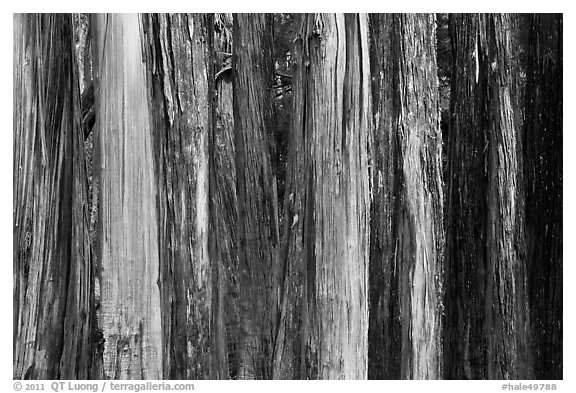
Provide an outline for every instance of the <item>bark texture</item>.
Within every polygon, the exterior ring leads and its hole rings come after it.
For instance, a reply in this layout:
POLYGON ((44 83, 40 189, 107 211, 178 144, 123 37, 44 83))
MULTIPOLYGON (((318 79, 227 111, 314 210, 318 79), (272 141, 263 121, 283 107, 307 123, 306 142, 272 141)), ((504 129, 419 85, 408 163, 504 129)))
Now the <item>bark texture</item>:
POLYGON ((227 360, 227 374, 230 379, 237 379, 239 367, 239 342, 241 334, 239 328, 239 314, 238 299, 239 295, 238 276, 238 211, 238 202, 236 190, 236 177, 232 71, 231 67, 232 57, 232 14, 215 14, 215 46, 217 57, 215 74, 216 94, 216 121, 211 141, 210 156, 212 162, 211 173, 211 213, 214 237, 214 252, 213 263, 218 260, 219 273, 218 277, 219 293, 223 299, 223 306, 220 310, 223 314, 225 333, 225 341, 219 349, 224 352, 227 360))
POLYGON ((269 379, 272 375, 272 355, 278 306, 278 263, 279 241, 276 178, 272 170, 273 132, 274 123, 273 100, 274 69, 272 59, 272 14, 235 14, 233 22, 234 41, 233 46, 233 60, 234 128, 236 155, 238 210, 239 294, 240 320, 239 379, 269 379))
POLYGON ((90 310, 90 253, 86 228, 86 209, 82 197, 86 190, 81 130, 79 126, 79 102, 78 79, 75 73, 72 21, 68 14, 14 14, 14 203, 13 210, 14 228, 13 353, 13 375, 15 379, 87 378, 91 361, 90 310), (67 334, 75 335, 65 340, 67 334))
POLYGON ((510 34, 511 14, 466 14, 450 16, 450 30, 454 60, 452 78, 451 120, 448 138, 447 237, 447 268, 446 325, 451 327, 445 334, 446 368, 445 377, 453 379, 502 379, 531 378, 531 369, 526 346, 528 334, 526 267, 524 251, 524 216, 521 154, 519 154, 520 137, 512 104, 515 100, 511 93, 513 85, 513 44, 510 34))
POLYGON ((150 125, 148 78, 145 60, 143 31, 140 16, 135 14, 95 14, 91 24, 94 31, 94 63, 96 114, 95 173, 98 183, 100 208, 97 234, 98 270, 95 292, 100 305, 98 312, 98 322, 105 339, 103 355, 103 379, 158 379, 162 377, 162 343, 159 278, 159 238, 157 198, 158 191, 154 173, 153 137, 150 125))
POLYGON ((371 125, 367 15, 305 14, 298 20, 301 30, 295 46, 297 66, 294 82, 294 125, 290 141, 285 203, 286 225, 283 255, 285 278, 282 294, 281 320, 275 354, 275 377, 310 379, 365 379, 367 375, 368 293, 368 226, 370 201, 368 182, 368 138, 371 125))
POLYGON ((219 378, 221 365, 225 363, 218 352, 212 351, 220 324, 212 323, 213 305, 218 299, 209 253, 209 165, 208 144, 213 125, 212 42, 212 17, 200 14, 152 14, 144 17, 147 42, 149 49, 148 59, 152 89, 151 111, 153 124, 153 139, 158 191, 160 260, 160 282, 162 301, 162 325, 164 360, 163 367, 164 377, 172 379, 196 379, 219 378))
POLYGON ((563 379, 562 355, 563 351, 562 296, 563 287, 562 272, 562 236, 563 232, 562 215, 562 165, 563 159, 562 154, 563 76, 562 30, 563 18, 561 14, 535 14, 530 17, 530 24, 525 113, 525 162, 527 215, 526 219, 530 298, 531 324, 533 334, 534 374, 535 379, 563 379))
POLYGON ((444 245, 441 153, 442 141, 440 126, 435 39, 435 16, 431 14, 373 14, 371 23, 373 92, 375 129, 372 155, 373 163, 373 202, 371 208, 370 289, 370 377, 378 379, 436 379, 442 377, 442 295, 444 245))

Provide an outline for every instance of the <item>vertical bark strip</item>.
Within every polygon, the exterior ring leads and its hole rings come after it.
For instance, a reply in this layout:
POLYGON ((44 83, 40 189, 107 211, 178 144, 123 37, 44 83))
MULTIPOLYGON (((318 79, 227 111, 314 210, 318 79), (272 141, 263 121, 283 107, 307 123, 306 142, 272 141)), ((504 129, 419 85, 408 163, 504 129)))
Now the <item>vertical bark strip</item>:
POLYGON ((224 341, 219 343, 218 351, 222 352, 226 362, 226 379, 236 379, 238 375, 238 342, 240 335, 238 331, 239 316, 237 303, 238 297, 238 285, 237 281, 238 263, 237 238, 237 216, 236 175, 234 139, 232 82, 229 75, 216 81, 216 119, 210 154, 212 162, 211 171, 211 221, 214 244, 214 251, 212 260, 218 267, 218 292, 220 297, 218 301, 218 310, 221 314, 219 320, 224 334, 218 338, 224 341))
POLYGON ((563 124, 562 119, 563 69, 562 34, 563 18, 561 14, 533 14, 530 19, 525 116, 525 137, 524 141, 527 217, 526 216, 531 322, 533 336, 534 365, 535 379, 563 379, 562 354, 563 349, 562 326, 562 292, 563 288, 562 271, 562 235, 563 231, 562 216, 562 166, 563 124))
POLYGON ((72 90, 73 113, 72 158, 72 225, 70 261, 70 268, 68 281, 66 311, 64 326, 65 337, 62 356, 60 363, 60 379, 90 379, 95 377, 93 370, 100 354, 95 349, 99 348, 101 337, 99 331, 95 330, 94 295, 94 266, 92 260, 92 245, 90 233, 90 216, 88 176, 85 153, 84 133, 81 121, 81 101, 77 82, 80 78, 77 70, 76 61, 73 61, 72 78, 74 82, 72 90))
POLYGON ((210 171, 212 203, 211 213, 214 237, 214 253, 212 259, 213 263, 217 263, 219 271, 218 280, 222 318, 225 330, 224 341, 218 349, 223 352, 227 362, 227 378, 238 379, 239 357, 239 342, 240 338, 238 300, 239 293, 238 274, 239 255, 237 246, 238 230, 238 202, 236 190, 236 178, 232 72, 231 68, 232 38, 232 14, 216 14, 215 48, 217 52, 217 66, 215 70, 216 98, 216 117, 213 135, 211 141, 210 155, 212 166, 210 171))
POLYGON ((268 14, 238 14, 234 16, 233 26, 234 36, 233 51, 234 132, 235 136, 238 206, 239 278, 239 298, 241 324, 240 361, 239 378, 244 379, 269 379, 272 375, 272 362, 273 340, 278 307, 278 263, 279 241, 276 182, 271 162, 274 120, 273 103, 274 72, 272 58, 272 16, 268 14))
POLYGON ((368 222, 369 218, 368 161, 367 151, 371 120, 367 26, 367 15, 308 14, 301 17, 301 31, 296 45, 297 67, 294 89, 294 128, 291 136, 285 205, 286 217, 285 263, 288 274, 283 292, 281 327, 278 340, 289 341, 277 347, 281 357, 285 356, 300 368, 294 376, 304 379, 365 379, 367 375, 368 293, 368 222), (293 294, 294 285, 303 298, 287 301, 293 294), (293 324, 300 324, 301 335, 291 334, 293 324))
POLYGON ((371 225, 371 270, 374 274, 371 285, 372 319, 371 343, 376 357, 372 372, 376 378, 436 379, 441 377, 442 363, 442 284, 444 245, 442 184, 441 177, 441 136, 439 119, 435 40, 435 18, 433 14, 373 15, 373 72, 376 76, 374 98, 376 129, 374 135, 374 196, 371 225))
POLYGON ((212 361, 217 359, 216 352, 211 353, 211 334, 218 326, 211 326, 213 294, 214 289, 212 267, 209 257, 208 227, 209 223, 209 172, 208 143, 213 124, 212 83, 212 18, 199 14, 153 14, 144 18, 150 52, 147 57, 151 73, 152 95, 151 110, 154 126, 153 137, 158 183, 160 266, 160 282, 162 298, 162 317, 164 358, 163 371, 165 377, 173 379, 205 379, 218 377, 217 367, 212 368, 212 361))
POLYGON ((395 66, 393 46, 394 40, 392 14, 370 14, 370 21, 372 92, 373 102, 374 129, 371 156, 373 167, 372 171, 373 197, 370 216, 370 269, 369 360, 368 379, 400 379, 401 343, 400 339, 401 327, 399 316, 398 274, 396 261, 397 239, 396 233, 397 221, 395 213, 399 210, 400 195, 398 137, 394 120, 394 97, 399 94, 394 90, 395 66))
POLYGON ((512 63, 513 44, 510 34, 511 16, 507 14, 467 14, 451 16, 450 25, 454 63, 452 82, 451 124, 448 141, 447 276, 447 325, 454 327, 445 335, 446 363, 451 365, 446 371, 446 378, 499 379, 528 378, 531 371, 526 349, 528 330, 527 317, 526 270, 524 254, 524 223, 521 156, 519 152, 519 136, 512 105, 515 100, 511 92, 513 86, 512 63))
POLYGON ((96 282, 96 296, 101 304, 97 318, 105 340, 103 357, 104 377, 116 379, 158 379, 162 377, 162 346, 159 281, 158 215, 156 202, 157 186, 155 181, 152 133, 148 105, 148 82, 143 50, 143 32, 140 16, 133 14, 96 14, 93 19, 96 111, 96 155, 95 174, 99 179, 99 193, 100 209, 97 245, 99 273, 96 282))
MULTIPOLYGON (((14 279, 13 306, 13 376, 17 379, 58 379, 60 375, 60 362, 64 347, 66 307, 75 303, 66 297, 70 289, 75 297, 88 288, 83 281, 76 289, 78 274, 84 276, 88 261, 78 260, 78 253, 71 254, 71 246, 76 241, 81 241, 81 224, 73 226, 72 220, 79 211, 72 209, 79 199, 72 197, 76 184, 73 178, 73 162, 78 163, 78 154, 73 143, 79 131, 76 119, 78 102, 77 82, 73 75, 72 21, 69 15, 57 14, 14 14, 14 144, 13 269, 14 279), (71 273, 71 258, 76 266, 71 273), (71 275, 73 283, 69 285, 67 278, 71 275)), ((78 338, 78 345, 83 347, 85 336, 78 338)), ((81 305, 87 305, 82 297, 81 305)))

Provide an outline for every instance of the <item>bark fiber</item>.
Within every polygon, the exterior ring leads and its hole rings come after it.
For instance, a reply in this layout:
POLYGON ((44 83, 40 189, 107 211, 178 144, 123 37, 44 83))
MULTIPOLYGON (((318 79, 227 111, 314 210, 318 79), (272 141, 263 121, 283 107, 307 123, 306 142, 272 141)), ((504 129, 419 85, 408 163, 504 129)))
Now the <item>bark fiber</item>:
POLYGON ((272 169, 274 119, 273 102, 274 69, 272 59, 272 14, 235 14, 233 22, 234 41, 233 46, 233 84, 234 126, 238 206, 239 298, 240 316, 239 379, 269 379, 272 375, 272 356, 278 305, 278 273, 279 240, 276 177, 272 169))
POLYGON ((520 136, 512 103, 517 100, 512 94, 514 65, 512 56, 514 43, 510 35, 512 14, 464 14, 450 16, 450 29, 453 57, 451 120, 448 138, 447 221, 446 325, 451 327, 445 334, 446 365, 445 377, 451 379, 506 379, 529 378, 532 372, 526 345, 529 334, 528 317, 526 263, 524 252, 524 216, 522 178, 522 156, 519 152, 520 136))
POLYGON ((286 224, 283 257, 285 276, 282 294, 280 326, 275 351, 275 377, 309 379, 365 379, 367 375, 368 301, 368 262, 369 250, 368 227, 370 203, 368 181, 368 143, 371 121, 367 15, 307 14, 299 17, 300 33, 295 46, 297 66, 294 82, 294 124, 290 140, 285 201, 286 224))
POLYGON ((158 194, 160 269, 160 283, 162 303, 162 328, 164 357, 163 372, 167 379, 217 379, 221 377, 222 365, 226 363, 214 350, 220 324, 212 320, 214 307, 219 299, 212 265, 209 255, 209 140, 213 125, 212 44, 212 17, 200 14, 152 14, 143 16, 148 47, 147 59, 150 72, 152 95, 150 107, 153 125, 153 138, 158 194))
POLYGON ((103 354, 103 379, 161 379, 163 374, 160 283, 159 228, 157 200, 158 190, 154 167, 153 139, 149 107, 149 92, 142 21, 137 14, 95 14, 91 23, 94 33, 94 62, 96 117, 95 160, 94 170, 99 189, 99 217, 97 233, 97 258, 96 301, 100 303, 97 318, 105 340, 103 354))
POLYGON ((78 76, 75 72, 75 65, 71 16, 63 14, 14 14, 14 187, 13 332, 13 375, 15 379, 31 379, 88 378, 91 365, 91 280, 90 247, 87 232, 87 209, 83 198, 86 192, 86 180, 84 172, 83 137, 79 122, 80 114, 79 105, 78 76))
POLYGON ((562 309, 563 273, 563 223, 562 149, 563 143, 563 69, 562 32, 563 18, 561 14, 535 14, 530 16, 530 24, 525 113, 525 132, 524 145, 527 215, 526 219, 531 321, 533 335, 534 377, 538 379, 563 379, 563 314, 562 309))
POLYGON ((373 94, 375 127, 372 152, 373 200, 371 208, 370 291, 370 377, 380 379, 437 379, 442 377, 442 296, 444 245, 442 175, 442 140, 440 125, 435 40, 435 16, 431 14, 376 14, 371 16, 373 94))

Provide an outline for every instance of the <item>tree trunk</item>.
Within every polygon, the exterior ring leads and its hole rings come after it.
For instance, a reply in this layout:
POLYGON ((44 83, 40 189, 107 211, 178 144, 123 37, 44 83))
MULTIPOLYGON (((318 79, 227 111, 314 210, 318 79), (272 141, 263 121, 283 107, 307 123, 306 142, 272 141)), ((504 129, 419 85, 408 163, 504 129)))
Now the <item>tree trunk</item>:
POLYGON ((534 370, 536 379, 562 379, 562 341, 562 270, 562 189, 562 126, 562 82, 563 78, 562 33, 562 14, 533 14, 530 22, 525 117, 526 132, 524 141, 527 215, 526 219, 530 298, 530 313, 533 336, 534 370))
POLYGON ((101 304, 98 314, 98 322, 105 339, 103 358, 104 379, 158 379, 162 377, 162 353, 161 306, 159 284, 159 234, 156 196, 158 192, 154 168, 153 139, 149 107, 147 68, 145 61, 143 29, 140 16, 133 14, 96 14, 91 24, 94 31, 94 63, 96 106, 95 176, 98 182, 100 207, 97 241, 98 276, 96 282, 96 298, 101 304))
POLYGON ((154 126, 154 142, 159 194, 160 251, 162 310, 162 325, 164 349, 164 376, 173 379, 215 379, 220 377, 223 362, 213 350, 220 323, 210 324, 213 316, 213 302, 218 300, 217 287, 213 286, 214 274, 209 257, 209 174, 208 141, 213 128, 212 39, 212 17, 196 14, 153 14, 145 18, 151 52, 148 58, 153 88, 152 110, 154 126))
POLYGON ((234 125, 236 156, 238 206, 239 297, 241 330, 239 378, 244 379, 269 379, 272 375, 272 355, 278 306, 278 263, 279 241, 276 183, 271 163, 274 120, 273 103, 273 87, 274 79, 272 58, 272 16, 268 14, 236 14, 233 23, 233 65, 234 125))
POLYGON ((376 124, 372 156, 374 196, 371 213, 371 239, 370 262, 371 281, 370 378, 436 379, 441 377, 442 363, 442 284, 444 247, 441 143, 435 39, 435 16, 431 14, 378 14, 372 16, 372 73, 374 77, 374 117, 376 124))
POLYGON ((519 132, 514 121, 512 63, 513 45, 510 34, 511 15, 505 14, 466 14, 451 16, 450 25, 453 53, 451 120, 448 142, 447 272, 446 325, 451 327, 445 335, 446 365, 446 377, 458 379, 500 379, 531 378, 530 363, 527 357, 526 344, 528 333, 527 314, 526 271, 524 252, 524 222, 521 156, 519 152, 519 132))
POLYGON ((232 72, 231 68, 232 38, 232 21, 231 14, 216 14, 216 25, 218 29, 215 35, 215 47, 217 51, 216 86, 216 120, 213 135, 211 141, 210 156, 212 163, 210 174, 211 178, 211 192, 213 204, 211 209, 214 237, 214 254, 213 261, 217 261, 219 268, 218 282, 223 304, 222 310, 225 327, 225 338, 218 350, 225 353, 227 361, 227 376, 231 379, 237 379, 239 366, 239 342, 240 338, 238 300, 239 293, 238 282, 238 250, 237 245, 238 225, 237 221, 238 217, 236 185, 236 175, 234 133, 232 72))
POLYGON ((91 360, 90 343, 90 257, 86 226, 84 162, 81 130, 79 126, 79 104, 78 77, 75 73, 72 22, 69 15, 57 14, 15 14, 14 19, 14 249, 13 375, 15 379, 87 378, 91 360), (65 340, 68 334, 75 335, 65 340))
POLYGON ((367 16, 354 14, 309 14, 302 16, 300 37, 296 43, 297 68, 294 83, 294 127, 290 141, 285 204, 286 221, 285 260, 285 282, 283 292, 281 322, 276 348, 276 356, 281 359, 276 365, 290 361, 295 368, 293 377, 305 379, 363 379, 367 377, 368 283, 368 217, 370 205, 368 183, 368 137, 370 130, 370 99, 367 16), (299 335, 291 334, 295 330, 301 330, 299 335))

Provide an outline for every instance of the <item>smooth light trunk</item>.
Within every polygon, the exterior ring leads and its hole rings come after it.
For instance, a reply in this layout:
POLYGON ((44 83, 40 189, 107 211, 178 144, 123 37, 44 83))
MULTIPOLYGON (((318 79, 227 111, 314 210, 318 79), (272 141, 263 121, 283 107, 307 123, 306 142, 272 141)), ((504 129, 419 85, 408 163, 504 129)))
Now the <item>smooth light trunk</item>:
POLYGON ((161 304, 159 283, 160 259, 157 198, 158 190, 155 174, 147 71, 144 51, 145 45, 141 17, 135 14, 95 14, 91 23, 94 33, 94 60, 96 129, 94 170, 98 188, 99 212, 97 235, 97 261, 96 300, 99 304, 97 319, 105 340, 103 352, 103 379, 162 379, 162 355, 161 304))

